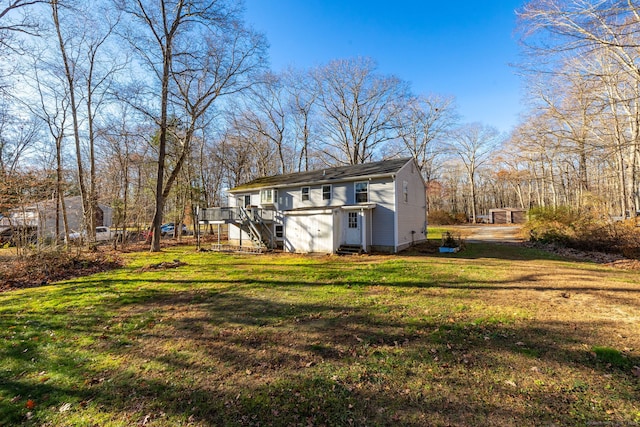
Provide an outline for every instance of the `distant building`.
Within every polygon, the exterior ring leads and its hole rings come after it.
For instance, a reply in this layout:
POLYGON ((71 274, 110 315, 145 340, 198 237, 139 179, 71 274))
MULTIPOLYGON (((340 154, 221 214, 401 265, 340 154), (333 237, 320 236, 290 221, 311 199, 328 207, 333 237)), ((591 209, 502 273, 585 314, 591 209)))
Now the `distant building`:
POLYGON ((511 208, 497 208, 495 209, 490 209, 489 214, 490 223, 495 224, 521 224, 527 221, 527 209, 511 208))
MULTIPOLYGON (((56 200, 46 200, 10 210, 8 217, 0 218, 0 232, 12 228, 28 229, 36 233, 38 238, 43 240, 56 237, 56 200)), ((83 227, 83 213, 81 196, 73 196, 64 198, 68 225, 70 230, 75 232, 80 231, 83 227)), ((106 205, 99 203, 95 213, 96 221, 96 226, 112 226, 112 208, 106 205)), ((62 217, 60 217, 59 231, 63 233, 63 228, 62 217)))

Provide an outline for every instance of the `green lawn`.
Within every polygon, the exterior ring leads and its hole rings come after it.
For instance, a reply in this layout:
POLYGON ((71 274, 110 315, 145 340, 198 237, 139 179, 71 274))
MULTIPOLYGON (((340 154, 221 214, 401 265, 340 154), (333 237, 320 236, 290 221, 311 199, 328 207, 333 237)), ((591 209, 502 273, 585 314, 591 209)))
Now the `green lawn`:
POLYGON ((158 254, 126 254, 127 268, 43 287, 0 294, 0 425, 66 426, 353 425, 507 425, 633 425, 640 422, 640 379, 634 366, 640 365, 640 291, 637 272, 620 271, 592 264, 555 259, 542 252, 518 247, 469 244, 467 250, 456 255, 354 256, 236 255, 194 252, 193 248, 175 247, 158 254), (150 264, 178 259, 187 265, 164 270, 145 269, 150 264))

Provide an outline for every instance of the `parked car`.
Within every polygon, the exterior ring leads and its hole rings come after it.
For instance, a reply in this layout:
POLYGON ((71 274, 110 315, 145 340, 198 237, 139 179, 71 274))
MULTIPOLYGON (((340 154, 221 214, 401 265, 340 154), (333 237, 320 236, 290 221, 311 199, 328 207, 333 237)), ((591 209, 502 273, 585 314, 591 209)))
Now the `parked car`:
MULTIPOLYGON (((96 227, 96 242, 104 242, 112 240, 115 236, 114 232, 108 227, 104 226, 96 227)), ((77 242, 82 241, 86 239, 86 232, 84 231, 82 232, 74 232, 69 234, 69 240, 72 242, 77 242)))
MULTIPOLYGON (((175 232, 175 224, 173 223, 166 223, 161 226, 161 234, 162 236, 169 235, 173 235, 175 232)), ((182 223, 182 235, 187 235, 188 231, 186 225, 182 223)))

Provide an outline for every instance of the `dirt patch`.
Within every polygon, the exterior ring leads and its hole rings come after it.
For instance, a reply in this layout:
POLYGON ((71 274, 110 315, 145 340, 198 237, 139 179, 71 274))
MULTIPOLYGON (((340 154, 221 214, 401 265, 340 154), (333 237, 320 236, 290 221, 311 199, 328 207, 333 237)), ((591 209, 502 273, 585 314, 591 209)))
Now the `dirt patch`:
POLYGON ((521 233, 521 226, 515 225, 501 225, 471 224, 473 225, 451 226, 447 227, 454 235, 458 235, 469 242, 500 243, 519 243, 523 241, 521 233))
POLYGON ((135 271, 139 272, 143 272, 157 270, 164 270, 176 268, 187 265, 188 264, 177 259, 171 262, 163 262, 155 264, 150 264, 135 271))

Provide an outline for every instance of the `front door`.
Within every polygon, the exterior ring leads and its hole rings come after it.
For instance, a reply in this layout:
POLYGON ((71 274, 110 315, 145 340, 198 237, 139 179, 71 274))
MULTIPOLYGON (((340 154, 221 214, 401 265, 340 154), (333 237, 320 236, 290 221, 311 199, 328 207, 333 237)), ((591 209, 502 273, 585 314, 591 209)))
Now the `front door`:
POLYGON ((359 212, 355 211, 346 211, 345 244, 350 245, 361 245, 362 241, 362 219, 359 212))

